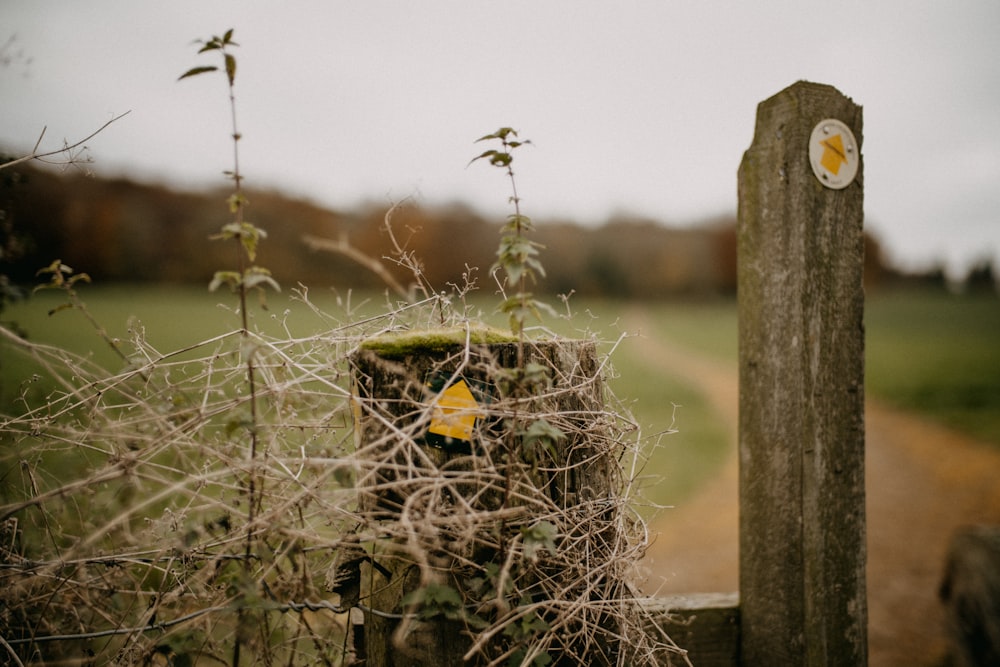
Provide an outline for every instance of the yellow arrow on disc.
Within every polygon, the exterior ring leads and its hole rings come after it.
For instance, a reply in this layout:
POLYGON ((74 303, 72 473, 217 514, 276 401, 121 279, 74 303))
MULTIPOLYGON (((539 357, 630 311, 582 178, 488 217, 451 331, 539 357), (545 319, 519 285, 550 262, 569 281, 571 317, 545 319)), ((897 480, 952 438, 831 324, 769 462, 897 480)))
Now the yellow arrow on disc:
POLYGON ((814 175, 824 187, 836 190, 844 189, 850 185, 858 174, 861 160, 860 147, 850 127, 842 121, 834 118, 826 118, 818 123, 812 130, 808 146, 808 159, 814 175))
POLYGON ((459 440, 471 440, 476 418, 483 415, 471 391, 464 379, 461 379, 441 392, 427 432, 459 440))
POLYGON ((837 134, 823 141, 824 152, 820 160, 822 166, 835 176, 838 175, 841 165, 848 163, 845 149, 841 135, 837 134))

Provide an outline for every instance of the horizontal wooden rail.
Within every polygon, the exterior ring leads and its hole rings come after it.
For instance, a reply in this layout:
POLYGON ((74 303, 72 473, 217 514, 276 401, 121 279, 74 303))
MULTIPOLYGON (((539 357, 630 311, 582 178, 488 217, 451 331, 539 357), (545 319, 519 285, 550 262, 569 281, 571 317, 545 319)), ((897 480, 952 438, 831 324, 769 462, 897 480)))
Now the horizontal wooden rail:
MULTIPOLYGON (((662 630, 680 647, 686 651, 688 660, 697 667, 737 667, 739 663, 740 619, 738 593, 725 594, 700 594, 651 598, 642 601, 643 608, 650 618, 650 632, 657 634, 657 629, 662 630)), ((686 664, 674 654, 666 653, 658 664, 662 667, 679 667, 686 664)))

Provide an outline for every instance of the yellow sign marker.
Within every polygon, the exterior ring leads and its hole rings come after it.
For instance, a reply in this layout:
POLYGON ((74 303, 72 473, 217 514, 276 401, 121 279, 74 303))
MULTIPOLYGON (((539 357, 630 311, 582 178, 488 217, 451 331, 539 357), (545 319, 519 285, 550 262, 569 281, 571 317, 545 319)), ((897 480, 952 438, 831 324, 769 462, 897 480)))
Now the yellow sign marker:
POLYGON ((827 118, 816 125, 811 133, 808 150, 808 158, 814 174, 823 186, 837 190, 845 188, 853 182, 859 170, 860 158, 860 148, 850 128, 842 121, 832 118, 827 118))
POLYGON ((839 172, 841 165, 847 163, 847 158, 841 134, 837 134, 821 142, 824 149, 823 154, 820 160, 822 166, 836 176, 839 172))
POLYGON ((436 407, 432 416, 428 432, 446 437, 461 440, 471 440, 477 417, 482 416, 482 412, 471 391, 464 379, 460 379, 446 389, 439 395, 436 407))

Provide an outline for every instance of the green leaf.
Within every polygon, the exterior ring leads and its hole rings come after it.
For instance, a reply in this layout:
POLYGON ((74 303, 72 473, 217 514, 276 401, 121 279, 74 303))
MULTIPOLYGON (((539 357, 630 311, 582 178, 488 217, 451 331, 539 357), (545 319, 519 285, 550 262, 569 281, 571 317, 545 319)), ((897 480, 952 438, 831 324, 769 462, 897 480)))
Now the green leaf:
POLYGON ((404 606, 419 606, 418 616, 424 620, 439 616, 444 616, 450 619, 456 620, 463 617, 462 599, 457 591, 452 587, 439 584, 431 583, 424 587, 413 591, 403 597, 402 602, 404 606))
POLYGON ((250 261, 255 261, 257 248, 259 241, 262 236, 266 236, 263 231, 248 223, 242 223, 241 228, 240 239, 246 253, 250 261))
POLYGON ((522 214, 517 214, 516 213, 508 216, 502 231, 513 232, 518 232, 533 231, 534 227, 533 223, 530 217, 522 214))
POLYGON ((209 285, 209 291, 216 291, 221 285, 227 285, 233 290, 238 288, 242 280, 242 278, 238 272, 234 271, 217 271, 214 275, 212 280, 209 285))
POLYGON ((556 551, 555 539, 559 535, 555 525, 547 521, 542 521, 532 526, 523 528, 522 527, 521 531, 524 542, 524 555, 531 560, 536 560, 538 551, 547 550, 555 554, 556 551))
POLYGON ((533 281, 536 270, 543 278, 545 274, 543 266, 537 258, 541 245, 516 234, 508 234, 501 239, 501 243, 497 253, 498 259, 491 269, 502 268, 506 271, 508 279, 512 284, 517 284, 523 277, 530 277, 533 281))
MULTIPOLYGON (((544 268, 540 261, 536 257, 531 257, 526 259, 526 264, 533 272, 537 272, 543 279, 546 275, 544 268)), ((532 255, 538 255, 537 250, 532 251, 532 255)), ((532 277, 534 280, 534 276, 532 273, 532 277)))
POLYGON ((236 62, 235 57, 230 54, 225 54, 225 61, 226 71, 230 87, 234 85, 236 70, 236 62))
POLYGON ((476 143, 488 140, 497 139, 505 140, 507 136, 512 134, 517 137, 517 132, 509 127, 501 127, 500 129, 493 133, 482 137, 476 140, 476 143))
POLYGON ((86 273, 79 273, 71 276, 67 282, 69 286, 73 286, 78 282, 83 281, 81 282, 91 283, 91 277, 86 273))
POLYGON ((47 314, 50 316, 62 311, 74 308, 72 303, 67 302, 59 305, 49 310, 47 314))
POLYGON ((472 629, 479 630, 484 630, 492 625, 481 617, 475 614, 463 613, 461 617, 472 629))
POLYGON ((251 430, 253 427, 253 422, 247 415, 234 415, 225 423, 225 434, 230 437, 238 430, 243 429, 251 430))
POLYGON ((471 160, 470 161, 467 166, 481 159, 489 159, 492 164, 493 160, 493 157, 500 153, 494 149, 485 151, 471 160))
POLYGON ((46 273, 50 273, 54 275, 63 273, 68 274, 72 274, 73 269, 67 265, 63 264, 60 259, 55 260, 48 266, 38 270, 35 275, 41 275, 46 273))
POLYGON ((538 447, 545 449, 551 457, 556 458, 555 444, 566 439, 566 433, 543 418, 532 422, 526 430, 521 433, 522 439, 522 451, 526 459, 534 461, 536 451, 538 447))
POLYGON ((537 310, 531 307, 532 300, 530 298, 531 294, 517 293, 506 299, 502 303, 499 310, 508 315, 508 319, 512 332, 517 335, 520 335, 524 328, 524 323, 530 314, 537 314, 537 310))
POLYGON ((508 284, 517 285, 520 281, 522 276, 527 274, 523 265, 515 261, 506 261, 501 264, 507 275, 508 284))
POLYGON ((526 439, 544 439, 552 441, 563 441, 567 436, 563 431, 543 418, 539 418, 533 422, 525 432, 526 439))
POLYGON ((489 160, 493 166, 502 167, 508 167, 512 162, 513 156, 508 153, 494 151, 494 155, 489 160))
MULTIPOLYGON (((241 193, 234 193, 227 198, 227 203, 231 213, 235 213, 242 207, 246 207, 249 203, 248 199, 241 193)), ((232 172, 223 172, 227 175, 233 175, 232 172)))
POLYGON ((220 230, 220 233, 208 237, 212 240, 229 240, 240 236, 241 227, 240 223, 233 222, 225 224, 220 230))
MULTIPOLYGON (((517 620, 508 623, 503 630, 504 635, 522 643, 530 639, 537 634, 547 632, 550 628, 549 624, 534 611, 530 611, 520 616, 517 620)), ((518 662, 512 664, 521 665, 525 652, 523 648, 518 650, 521 656, 518 662)), ((538 657, 530 664, 548 664, 548 662, 538 663, 538 657)), ((522 606, 530 601, 522 598, 522 606)))
POLYGON ((271 277, 270 271, 265 268, 254 266, 247 270, 243 279, 243 283, 246 289, 259 288, 266 286, 272 287, 275 291, 280 292, 280 287, 276 281, 271 277))
POLYGON ((178 78, 178 81, 189 77, 201 74, 208 72, 216 71, 218 68, 214 66, 198 66, 200 67, 195 67, 189 70, 183 74, 178 78))
POLYGON ((527 362, 522 370, 523 383, 529 387, 536 387, 549 388, 552 384, 551 371, 549 366, 535 362, 527 362))
POLYGON ((251 261, 255 261, 257 248, 260 240, 267 237, 266 231, 256 226, 249 222, 234 222, 226 223, 221 229, 220 233, 209 237, 213 240, 227 240, 235 238, 239 239, 251 261))

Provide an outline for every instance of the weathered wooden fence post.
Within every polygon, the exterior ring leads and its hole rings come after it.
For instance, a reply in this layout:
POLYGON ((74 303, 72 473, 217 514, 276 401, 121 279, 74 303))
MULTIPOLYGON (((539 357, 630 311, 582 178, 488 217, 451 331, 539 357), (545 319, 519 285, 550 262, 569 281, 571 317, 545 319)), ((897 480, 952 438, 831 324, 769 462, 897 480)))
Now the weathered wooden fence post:
POLYGON ((587 341, 496 342, 491 334, 451 330, 388 335, 367 341, 351 358, 357 413, 359 515, 371 534, 357 581, 365 613, 362 649, 366 667, 444 667, 549 658, 552 665, 616 665, 620 652, 634 649, 621 643, 624 600, 628 596, 621 553, 627 548, 626 522, 618 512, 620 442, 605 415, 603 377, 595 343, 587 341))
POLYGON ((740 572, 741 660, 743 665, 863 665, 867 663, 867 615, 865 581, 863 333, 863 183, 861 167, 862 109, 832 87, 801 81, 759 104, 754 138, 739 169, 739 255, 740 439, 740 572))

